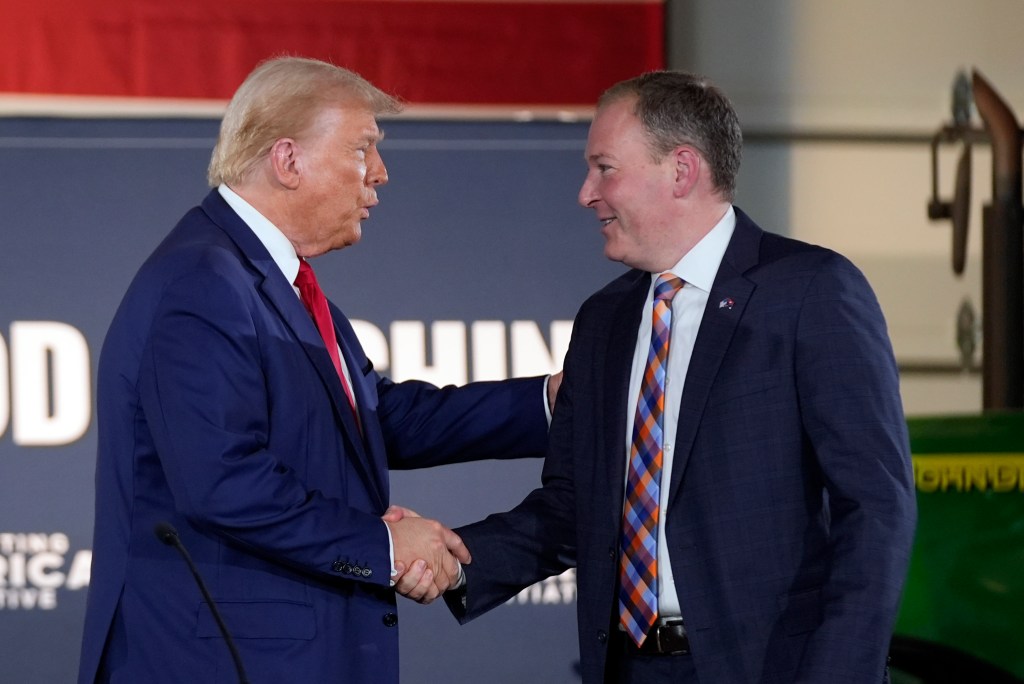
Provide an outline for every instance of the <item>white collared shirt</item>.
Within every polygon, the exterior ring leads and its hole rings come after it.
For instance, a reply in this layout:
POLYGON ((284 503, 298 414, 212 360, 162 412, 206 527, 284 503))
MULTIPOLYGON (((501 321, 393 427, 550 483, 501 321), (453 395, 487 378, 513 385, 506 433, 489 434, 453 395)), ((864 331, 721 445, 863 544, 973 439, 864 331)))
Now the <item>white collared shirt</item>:
MULTIPOLYGON (((731 206, 714 228, 668 271, 684 280, 685 285, 672 300, 672 319, 666 376, 664 422, 664 451, 659 504, 661 512, 658 530, 658 562, 659 616, 663 618, 679 617, 681 613, 674 582, 665 531, 675 440, 683 388, 697 334, 713 283, 736 224, 735 212, 731 206)), ((651 340, 653 290, 659 273, 654 273, 642 314, 632 363, 626 411, 626 453, 627 473, 635 413, 651 340)))
POLYGON ((267 218, 225 184, 221 184, 218 188, 218 192, 226 202, 252 231, 264 246, 289 283, 291 283, 298 297, 298 289, 293 285, 299 271, 299 259, 293 246, 286 236, 267 218))
MULTIPOLYGON (((294 247, 288 238, 267 218, 225 184, 221 184, 217 187, 219 193, 227 203, 246 224, 265 247, 276 264, 291 286, 297 297, 302 297, 294 283, 299 271, 300 262, 294 247)), ((341 361, 341 368, 349 387, 353 387, 351 374, 339 344, 338 354, 341 361)), ((352 395, 353 407, 358 421, 358 408, 352 395)))

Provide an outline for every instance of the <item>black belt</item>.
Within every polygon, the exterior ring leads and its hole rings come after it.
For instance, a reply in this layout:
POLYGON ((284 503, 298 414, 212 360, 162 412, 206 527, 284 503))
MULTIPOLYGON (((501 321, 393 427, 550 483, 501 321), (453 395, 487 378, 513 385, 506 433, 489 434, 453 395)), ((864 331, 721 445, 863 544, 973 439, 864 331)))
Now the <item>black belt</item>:
POLYGON ((642 645, 638 647, 629 636, 623 633, 622 636, 625 643, 627 652, 631 653, 649 655, 690 655, 690 643, 682 619, 677 619, 657 623, 652 627, 642 645))

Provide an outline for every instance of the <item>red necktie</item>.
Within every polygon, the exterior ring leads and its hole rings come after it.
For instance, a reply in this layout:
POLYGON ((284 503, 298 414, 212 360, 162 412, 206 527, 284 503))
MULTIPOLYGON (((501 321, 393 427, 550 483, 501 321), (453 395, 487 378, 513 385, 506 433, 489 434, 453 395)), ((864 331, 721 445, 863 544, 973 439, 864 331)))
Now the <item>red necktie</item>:
POLYGON ((665 379, 671 321, 671 300, 683 285, 683 281, 670 273, 659 276, 654 292, 651 343, 634 420, 622 528, 620 571, 620 623, 637 645, 641 646, 658 615, 658 585, 657 550, 661 470, 663 462, 663 422, 665 379))
POLYGON ((318 283, 312 268, 305 260, 300 258, 300 267, 294 283, 299 290, 302 302, 313 319, 318 329, 339 377, 343 388, 354 413, 356 412, 354 397, 342 369, 339 348, 327 301, 318 283))

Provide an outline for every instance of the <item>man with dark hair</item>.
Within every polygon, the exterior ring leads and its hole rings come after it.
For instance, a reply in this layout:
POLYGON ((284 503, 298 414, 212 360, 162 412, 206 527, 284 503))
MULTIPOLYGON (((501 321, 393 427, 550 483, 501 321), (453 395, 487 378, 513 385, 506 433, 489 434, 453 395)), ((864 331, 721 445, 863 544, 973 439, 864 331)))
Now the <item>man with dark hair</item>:
MULTIPOLYGON (((867 684, 886 680, 886 654, 910 553, 916 513, 909 448, 893 355, 880 308, 865 278, 848 260, 834 252, 764 231, 732 202, 743 142, 736 114, 724 94, 701 77, 658 71, 615 85, 600 100, 585 148, 588 172, 578 197, 600 220, 606 256, 632 269, 585 301, 575 320, 541 485, 513 510, 458 530, 474 557, 462 589, 445 597, 464 622, 502 603, 532 583, 577 566, 579 634, 583 682, 742 684, 767 683, 867 684)), ((409 572, 398 588, 416 598, 418 575, 409 572)))

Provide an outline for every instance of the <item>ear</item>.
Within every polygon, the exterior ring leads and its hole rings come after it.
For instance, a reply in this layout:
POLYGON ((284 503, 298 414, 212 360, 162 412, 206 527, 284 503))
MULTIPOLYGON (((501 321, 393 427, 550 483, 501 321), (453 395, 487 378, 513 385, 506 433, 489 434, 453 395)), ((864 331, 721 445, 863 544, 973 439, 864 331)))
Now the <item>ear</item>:
POLYGON ((673 161, 675 170, 674 197, 683 198, 689 195, 697 185, 705 161, 692 146, 684 145, 677 148, 669 153, 673 161))
POLYGON ((295 140, 290 138, 281 138, 274 142, 269 153, 271 171, 276 181, 286 188, 292 190, 298 188, 300 177, 300 166, 299 159, 301 151, 295 140))

